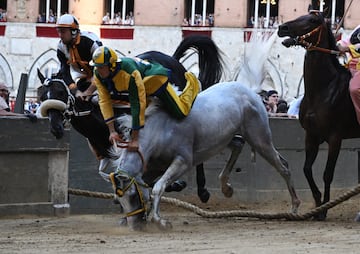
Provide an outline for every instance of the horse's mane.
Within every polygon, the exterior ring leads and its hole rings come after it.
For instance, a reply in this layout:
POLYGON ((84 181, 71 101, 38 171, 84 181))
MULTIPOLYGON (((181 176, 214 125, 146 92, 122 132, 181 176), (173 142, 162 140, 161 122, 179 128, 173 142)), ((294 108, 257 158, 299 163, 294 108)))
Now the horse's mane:
MULTIPOLYGON (((331 24, 330 22, 325 22, 325 19, 324 21, 327 28, 327 33, 328 37, 329 47, 331 50, 335 50, 337 51, 339 50, 336 44, 336 40, 334 35, 332 31, 331 24)), ((332 56, 331 60, 332 59, 333 64, 338 70, 339 71, 346 71, 346 68, 342 65, 340 64, 338 59, 336 55, 330 55, 332 56)))
MULTIPOLYGON (((340 81, 336 82, 336 86, 332 87, 331 92, 332 96, 330 97, 329 97, 332 101, 333 104, 340 102, 344 96, 348 96, 348 84, 351 77, 351 74, 348 69, 347 69, 340 63, 338 58, 336 55, 332 54, 331 53, 330 57, 332 64, 336 69, 339 74, 338 78, 339 80, 340 81)), ((329 46, 330 49, 338 51, 339 50, 336 44, 336 40, 332 30, 331 27, 331 23, 324 20, 326 27, 329 46)))

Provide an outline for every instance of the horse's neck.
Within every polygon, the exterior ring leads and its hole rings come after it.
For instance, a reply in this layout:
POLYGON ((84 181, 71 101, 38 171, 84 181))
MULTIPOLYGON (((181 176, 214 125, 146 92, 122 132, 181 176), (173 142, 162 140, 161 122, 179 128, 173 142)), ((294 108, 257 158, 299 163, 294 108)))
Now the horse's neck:
MULTIPOLYGON (((334 56, 329 53, 325 53, 318 50, 311 50, 306 53, 305 57, 304 66, 304 75, 305 93, 310 93, 314 95, 319 93, 324 90, 328 90, 334 82, 330 82, 338 75, 337 66, 335 66, 334 56)), ((329 43, 324 43, 318 47, 325 49, 329 49, 329 43)))

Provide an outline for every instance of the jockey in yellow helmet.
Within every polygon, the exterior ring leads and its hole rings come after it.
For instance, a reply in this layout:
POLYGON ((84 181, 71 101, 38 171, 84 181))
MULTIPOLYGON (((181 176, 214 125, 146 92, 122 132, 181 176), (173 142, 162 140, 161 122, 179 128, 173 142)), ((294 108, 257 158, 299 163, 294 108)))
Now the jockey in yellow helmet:
POLYGON ((112 100, 120 93, 124 91, 128 91, 132 118, 132 140, 129 145, 129 150, 138 150, 138 130, 144 126, 145 121, 146 96, 157 96, 163 103, 165 107, 173 117, 180 119, 188 115, 195 99, 200 89, 199 83, 196 77, 191 73, 187 72, 185 76, 187 80, 187 84, 183 92, 178 96, 168 80, 170 70, 157 63, 150 63, 140 59, 124 58, 118 59, 114 50, 109 47, 102 46, 95 51, 90 65, 95 66, 94 73, 94 81, 98 91, 100 108, 105 120, 108 125, 110 132, 110 142, 121 141, 121 140, 114 127, 114 112, 112 106, 112 100))

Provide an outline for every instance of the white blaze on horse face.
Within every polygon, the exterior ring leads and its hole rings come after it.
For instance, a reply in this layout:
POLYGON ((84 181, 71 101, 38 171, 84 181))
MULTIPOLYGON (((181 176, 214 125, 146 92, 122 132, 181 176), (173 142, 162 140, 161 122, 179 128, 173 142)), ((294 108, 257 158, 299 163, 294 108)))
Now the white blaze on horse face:
POLYGON ((49 89, 46 94, 46 98, 49 99, 51 98, 51 92, 49 89))

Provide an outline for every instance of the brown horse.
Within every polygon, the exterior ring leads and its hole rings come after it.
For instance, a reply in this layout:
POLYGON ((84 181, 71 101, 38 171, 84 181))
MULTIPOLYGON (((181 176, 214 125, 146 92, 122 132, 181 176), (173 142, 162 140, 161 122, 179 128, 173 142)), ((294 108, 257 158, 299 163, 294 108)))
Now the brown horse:
MULTIPOLYGON (((281 37, 290 36, 282 43, 287 47, 299 45, 306 49, 306 53, 304 63, 304 77, 305 93, 300 108, 299 120, 306 133, 305 138, 305 148, 306 156, 303 170, 310 187, 317 207, 329 201, 330 197, 330 188, 333 178, 336 163, 342 143, 342 139, 346 139, 360 137, 360 127, 356 119, 355 111, 350 96, 348 88, 351 76, 350 72, 339 63, 337 56, 339 53, 334 36, 330 28, 330 24, 326 23, 322 13, 313 11, 308 14, 291 21, 285 23, 279 26, 278 35, 281 37), (312 166, 317 156, 319 149, 319 145, 324 142, 328 142, 328 156, 325 169, 323 176, 324 184, 324 196, 321 202, 321 194, 313 178, 312 171, 312 166)), ((315 219, 322 220, 326 219, 327 211, 315 215, 315 219)))

